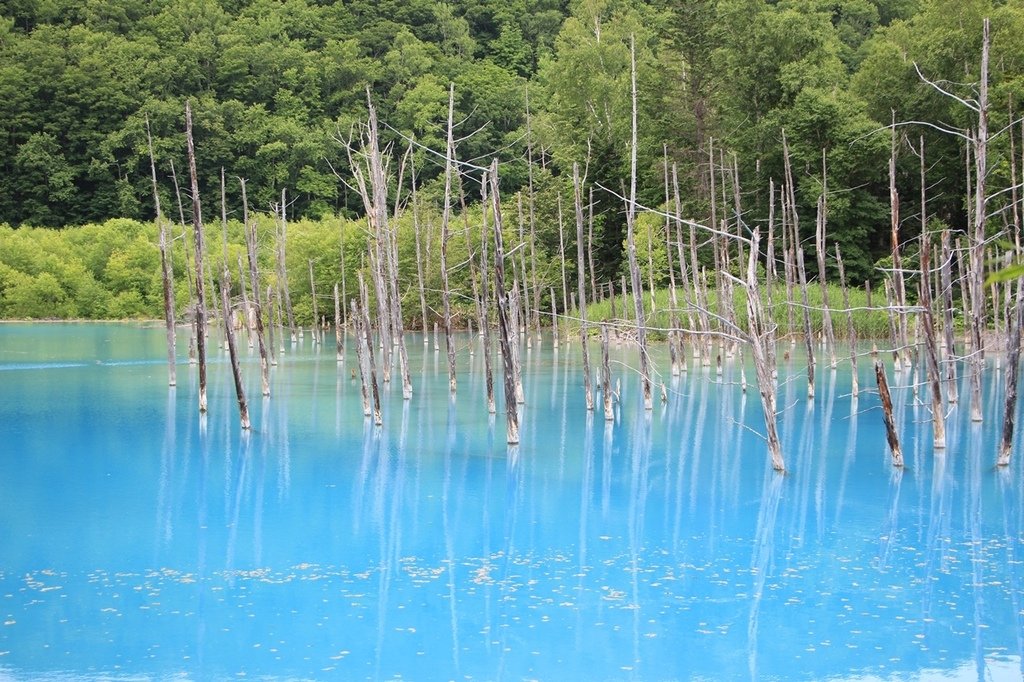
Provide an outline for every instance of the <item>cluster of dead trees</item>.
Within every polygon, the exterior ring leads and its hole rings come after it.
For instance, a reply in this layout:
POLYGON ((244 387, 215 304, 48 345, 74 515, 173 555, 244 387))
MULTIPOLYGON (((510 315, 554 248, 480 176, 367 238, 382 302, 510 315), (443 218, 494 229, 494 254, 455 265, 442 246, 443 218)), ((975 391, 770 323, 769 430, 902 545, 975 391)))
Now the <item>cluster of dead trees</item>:
MULTIPOLYGON (((819 358, 833 371, 840 365, 838 337, 846 336, 854 397, 861 391, 858 379, 859 344, 842 254, 828 239, 828 172, 824 153, 812 244, 803 234, 788 146, 783 131, 784 177, 768 183, 768 220, 747 223, 737 163, 709 145, 710 217, 705 223, 683 218, 676 165, 664 160, 664 209, 645 208, 637 202, 637 91, 635 63, 632 69, 633 114, 628 191, 588 186, 577 164, 573 168, 577 282, 572 294, 565 270, 565 237, 560 227, 562 306, 559 313, 553 286, 550 326, 556 345, 561 331, 578 328, 582 354, 583 396, 587 411, 596 409, 589 345, 594 336, 601 344, 600 382, 605 419, 614 419, 609 347, 612 333, 635 341, 639 352, 638 373, 645 410, 653 409, 655 381, 649 349, 655 285, 650 277, 645 292, 635 234, 638 212, 655 212, 663 219, 663 238, 668 259, 669 327, 665 329, 672 375, 687 371, 688 353, 706 369, 737 356, 745 391, 744 353, 751 358, 764 419, 764 437, 773 468, 786 470, 778 429, 778 353, 802 338, 807 350, 807 400, 813 400, 819 358), (589 321, 587 307, 605 295, 594 279, 593 253, 584 234, 593 230, 593 191, 611 192, 621 200, 627 227, 625 248, 629 277, 622 280, 622 304, 631 299, 631 320, 589 321), (804 247, 812 246, 822 303, 811 306, 804 247), (832 306, 823 273, 831 263, 838 272, 843 305, 832 306), (698 250, 713 255, 712 273, 698 257, 698 250)), ((923 136, 914 145, 899 135, 901 126, 894 120, 889 170, 892 267, 885 271, 884 304, 894 369, 916 391, 923 389, 931 411, 934 449, 946 448, 945 423, 948 411, 959 402, 958 368, 967 367, 971 419, 983 420, 981 381, 992 331, 1006 342, 1006 389, 998 463, 1008 464, 1013 436, 1024 278, 999 278, 1006 259, 995 251, 996 240, 1011 241, 1010 257, 1020 252, 1021 222, 1015 153, 1011 153, 1012 187, 996 190, 1010 195, 997 230, 992 224, 987 159, 989 141, 987 87, 988 25, 986 21, 979 97, 963 103, 975 113, 972 129, 956 132, 969 141, 967 172, 972 176, 970 230, 956 236, 946 227, 933 231, 928 212, 926 149, 923 136), (896 156, 905 144, 920 159, 920 227, 908 231, 896 182, 896 156), (959 348, 953 310, 962 307, 966 330, 959 348), (905 267, 903 252, 916 242, 917 267, 905 267)), ((469 267, 475 316, 468 325, 482 336, 488 412, 496 412, 491 349, 497 344, 501 358, 508 444, 519 443, 519 407, 524 401, 520 352, 540 338, 541 313, 533 235, 525 236, 520 216, 518 242, 508 249, 497 160, 485 168, 457 159, 453 85, 449 91, 446 149, 429 152, 445 160, 440 251, 442 314, 450 392, 457 392, 457 361, 448 273, 455 267, 469 267), (456 205, 469 222, 466 186, 479 186, 479 244, 470 244, 468 263, 447 262, 456 205)), ((344 361, 346 334, 354 335, 364 416, 382 424, 380 382, 391 382, 393 370, 400 374, 404 400, 413 396, 404 324, 396 223, 401 210, 413 211, 421 319, 427 320, 413 139, 401 153, 381 142, 376 111, 368 92, 368 120, 339 141, 348 151, 350 175, 340 178, 362 197, 367 226, 366 280, 360 271, 357 290, 350 299, 343 273, 333 292, 337 359, 344 361), (402 199, 406 174, 411 178, 408 200, 402 199)), ((246 327, 259 349, 263 396, 270 396, 269 371, 289 335, 294 343, 297 334, 285 270, 287 195, 274 208, 277 242, 275 284, 264 289, 256 262, 256 232, 245 196, 245 182, 239 178, 248 263, 236 263, 246 327)), ((188 274, 193 345, 199 372, 199 410, 206 411, 207 282, 218 282, 213 314, 223 320, 243 428, 250 426, 233 325, 232 278, 225 227, 224 257, 216 276, 204 261, 204 228, 196 177, 190 106, 185 114, 192 206, 194 265, 188 274)), ((171 223, 161 215, 154 163, 153 179, 163 267, 170 381, 175 384, 173 276, 167 244, 171 223)), ((886 369, 875 347, 874 370, 894 466, 903 466, 886 369)), ((308 264, 315 319, 319 320, 312 263, 308 264)), ((323 327, 317 323, 312 330, 315 343, 323 344, 323 327)), ((226 225, 225 182, 222 174, 222 223, 226 225)), ((1004 130, 1015 150, 1015 128, 1004 130)), ((441 345, 434 323, 435 351, 441 345)))

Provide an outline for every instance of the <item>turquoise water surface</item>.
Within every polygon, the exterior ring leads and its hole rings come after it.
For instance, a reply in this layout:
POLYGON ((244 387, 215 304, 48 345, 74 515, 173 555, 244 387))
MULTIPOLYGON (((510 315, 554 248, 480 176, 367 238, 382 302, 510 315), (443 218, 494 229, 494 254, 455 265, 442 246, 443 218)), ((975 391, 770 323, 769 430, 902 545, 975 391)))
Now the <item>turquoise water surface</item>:
MULTIPOLYGON (((578 346, 526 348, 521 446, 506 447, 500 389, 497 420, 487 415, 480 339, 460 336, 458 394, 449 396, 445 354, 409 334, 414 397, 405 403, 398 378, 382 392, 384 427, 376 428, 362 417, 354 355, 337 364, 331 335, 322 351, 305 335, 273 369, 269 401, 259 395, 258 359, 247 348, 244 370, 254 429, 241 433, 226 352, 214 350, 208 417, 197 413, 197 372, 182 356, 177 389, 167 388, 163 329, 156 325, 4 324, 0 337, 0 680, 272 679, 545 680, 791 680, 1020 679, 1024 632, 1024 483, 1020 447, 1007 470, 994 468, 1004 378, 991 358, 984 424, 969 423, 966 402, 951 409, 946 453, 933 452, 929 411, 913 396, 910 373, 890 374, 907 465, 902 474, 891 467, 876 395, 851 400, 849 363, 832 372, 819 363, 817 397, 808 404, 801 357, 780 366, 781 431, 789 473, 777 476, 768 465, 756 386, 741 392, 737 360, 727 360, 724 375, 696 366, 668 382, 668 401, 645 413, 640 403, 635 348, 615 348, 612 371, 622 386, 614 423, 585 411, 578 346)), ((866 357, 859 373, 862 387, 874 386, 866 357)))

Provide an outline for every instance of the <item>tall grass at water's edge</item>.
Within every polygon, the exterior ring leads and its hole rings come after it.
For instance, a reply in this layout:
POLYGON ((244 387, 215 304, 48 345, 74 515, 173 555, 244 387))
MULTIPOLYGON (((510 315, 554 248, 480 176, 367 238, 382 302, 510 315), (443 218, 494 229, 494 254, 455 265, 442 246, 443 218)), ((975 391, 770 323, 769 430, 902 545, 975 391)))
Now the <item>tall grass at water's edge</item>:
MULTIPOLYGON (((849 289, 849 304, 857 337, 861 339, 883 338, 889 336, 889 312, 885 307, 884 295, 873 293, 870 308, 866 292, 861 289, 849 289)), ((800 336, 804 333, 804 311, 802 290, 794 288, 792 307, 787 302, 785 286, 776 284, 769 304, 767 292, 761 291, 762 300, 777 328, 778 338, 792 334, 800 336), (790 324, 790 307, 792 308, 792 328, 790 324)), ((612 301, 607 298, 587 306, 587 319, 589 323, 602 322, 617 323, 629 328, 635 327, 635 317, 633 295, 616 295, 614 302, 615 314, 612 315, 612 301)), ((642 299, 647 328, 655 334, 665 333, 672 327, 670 295, 668 289, 657 289, 652 307, 650 293, 646 292, 642 299)), ((828 301, 835 337, 844 340, 848 338, 848 319, 841 288, 834 285, 827 285, 828 301)), ((812 333, 816 335, 823 333, 822 291, 818 285, 808 286, 808 303, 812 333)), ((698 311, 677 291, 677 313, 681 329, 698 329, 698 311)), ((740 287, 733 287, 733 304, 735 323, 743 330, 747 330, 746 291, 740 287)), ((707 308, 711 316, 712 330, 723 329, 723 325, 713 315, 724 315, 720 308, 717 291, 709 291, 707 308)), ((577 311, 569 311, 567 318, 559 323, 566 328, 564 333, 575 334, 579 332, 580 323, 577 311)))

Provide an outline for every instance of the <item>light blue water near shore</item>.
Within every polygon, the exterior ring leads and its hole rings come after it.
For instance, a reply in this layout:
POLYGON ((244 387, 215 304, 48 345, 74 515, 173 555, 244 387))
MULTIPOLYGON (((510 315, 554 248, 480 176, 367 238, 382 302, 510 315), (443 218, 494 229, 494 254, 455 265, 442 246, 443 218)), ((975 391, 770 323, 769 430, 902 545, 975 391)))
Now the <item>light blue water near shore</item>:
MULTIPOLYGON (((225 351, 216 351, 210 371, 210 413, 198 416, 195 367, 178 364, 179 387, 168 390, 161 327, 87 324, 5 324, 0 336, 0 680, 187 679, 629 680, 700 679, 1020 679, 1024 632, 1024 487, 1020 447, 1007 471, 994 468, 1004 374, 990 371, 984 424, 969 423, 966 401, 951 413, 946 454, 932 452, 930 415, 908 388, 894 390, 907 467, 901 474, 891 468, 876 395, 851 400, 848 362, 834 372, 819 364, 817 397, 808 405, 802 358, 781 364, 782 435, 789 473, 780 477, 768 467, 753 371, 747 396, 740 391, 738 362, 728 359, 723 377, 698 367, 668 381, 668 402, 645 414, 640 403, 634 348, 615 349, 613 372, 622 382, 622 401, 613 424, 585 411, 578 346, 524 348, 526 402, 519 448, 506 447, 500 390, 497 420, 487 417, 479 340, 460 335, 458 396, 449 397, 445 354, 409 335, 414 398, 405 404, 398 379, 383 390, 384 426, 378 430, 362 418, 354 354, 339 366, 332 345, 315 352, 308 335, 273 369, 271 399, 259 396, 258 361, 248 349, 244 367, 254 430, 241 434, 225 351)), ((891 384, 907 386, 912 378, 889 367, 891 384)), ((859 383, 874 386, 865 358, 859 383)))

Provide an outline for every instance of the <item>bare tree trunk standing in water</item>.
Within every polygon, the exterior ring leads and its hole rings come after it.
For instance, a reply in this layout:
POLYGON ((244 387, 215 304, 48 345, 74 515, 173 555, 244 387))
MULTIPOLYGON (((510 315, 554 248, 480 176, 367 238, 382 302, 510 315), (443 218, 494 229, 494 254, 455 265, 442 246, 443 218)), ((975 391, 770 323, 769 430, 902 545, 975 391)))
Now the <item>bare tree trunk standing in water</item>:
POLYGON ((1021 327, 1024 317, 1024 279, 1018 278, 1015 303, 1010 313, 1007 361, 1004 415, 1002 425, 1001 438, 997 460, 997 466, 1006 466, 1010 463, 1017 405, 1017 392, 1021 339, 1021 327))
POLYGON ((488 253, 487 246, 489 238, 487 222, 488 200, 488 179, 486 171, 481 177, 481 232, 480 271, 483 275, 481 279, 481 302, 484 364, 488 414, 496 414, 491 350, 492 346, 489 316, 490 294, 489 296, 488 253))
POLYGON ((945 417, 941 389, 941 377, 939 365, 937 334, 933 311, 931 285, 931 239, 928 233, 926 196, 927 192, 924 137, 920 136, 920 181, 921 185, 920 208, 921 217, 920 262, 921 277, 919 298, 923 312, 922 320, 924 328, 927 371, 931 394, 933 429, 933 445, 936 450, 946 448, 945 425, 945 417))
POLYGON ((201 210, 192 127, 192 116, 190 103, 187 99, 185 104, 186 126, 186 138, 192 197, 196 279, 196 299, 195 303, 196 329, 196 341, 199 369, 199 411, 204 414, 207 410, 207 393, 206 342, 204 252, 205 251, 201 210))
POLYGON ((176 386, 176 343, 175 320, 175 302, 172 251, 167 238, 167 224, 162 214, 159 197, 154 155, 148 114, 146 120, 147 140, 151 165, 151 173, 156 219, 159 229, 159 248, 161 256, 161 268, 167 344, 169 382, 169 386, 176 386))
POLYGON ((449 373, 449 387, 451 393, 455 393, 457 384, 456 379, 455 352, 452 330, 449 282, 447 268, 447 252, 449 237, 449 228, 451 209, 451 186, 454 161, 453 117, 454 113, 454 83, 449 86, 449 98, 444 191, 444 201, 442 217, 442 227, 440 267, 441 268, 444 323, 449 373))
POLYGON ((243 203, 243 230, 245 237, 250 285, 253 295, 253 301, 255 312, 256 334, 261 366, 261 390, 264 397, 270 397, 269 376, 270 355, 273 353, 272 342, 268 353, 268 345, 266 339, 266 328, 264 322, 264 299, 260 285, 256 249, 256 242, 257 238, 255 222, 249 223, 248 204, 245 180, 239 177, 243 203))
POLYGON ((244 431, 250 429, 250 422, 246 395, 244 389, 238 359, 236 342, 233 325, 233 318, 228 293, 230 286, 230 273, 226 266, 223 270, 222 278, 220 285, 224 325, 239 411, 241 427, 244 431))
POLYGON ((278 224, 279 229, 278 240, 278 276, 281 292, 279 296, 282 300, 287 317, 292 343, 296 342, 297 338, 287 273, 286 256, 287 228, 286 189, 281 190, 281 201, 279 209, 278 224))
POLYGON ((509 318, 509 302, 505 286, 504 265, 505 256, 502 231, 502 219, 500 205, 497 158, 492 162, 490 173, 491 196, 494 222, 495 260, 494 266, 500 341, 504 370, 504 394, 506 413, 507 444, 519 444, 519 432, 518 411, 516 397, 516 373, 511 344, 518 343, 518 339, 512 339, 509 318))
POLYGON ((653 406, 646 336, 646 325, 642 297, 642 292, 635 240, 637 165, 637 97, 635 43, 635 38, 631 36, 630 50, 631 66, 632 123, 631 128, 630 163, 631 170, 630 191, 627 209, 627 252, 630 271, 640 357, 640 368, 644 408, 650 411, 653 406))
POLYGON ((574 198, 577 241, 577 278, 579 301, 580 328, 586 409, 591 412, 594 408, 593 392, 589 358, 587 318, 585 299, 585 280, 583 230, 584 220, 582 202, 582 190, 578 164, 574 163, 573 169, 574 198))
POLYGON ((977 106, 978 126, 973 136, 975 162, 974 207, 969 257, 970 268, 969 283, 970 281, 972 355, 971 362, 971 401, 970 412, 972 421, 979 422, 983 420, 981 377, 984 367, 984 345, 983 334, 986 322, 984 295, 984 258, 986 230, 987 148, 989 136, 988 127, 988 84, 990 33, 990 21, 986 18, 983 25, 983 37, 979 91, 977 106))

